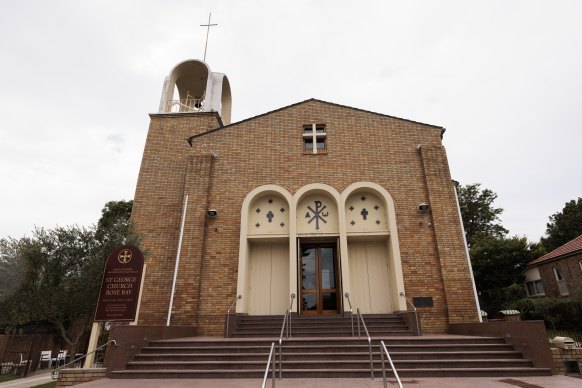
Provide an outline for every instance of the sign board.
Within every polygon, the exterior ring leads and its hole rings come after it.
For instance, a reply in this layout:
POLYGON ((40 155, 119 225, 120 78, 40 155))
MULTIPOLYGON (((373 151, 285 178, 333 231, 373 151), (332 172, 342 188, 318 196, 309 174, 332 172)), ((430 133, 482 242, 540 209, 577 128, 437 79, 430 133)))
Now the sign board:
POLYGON ((413 301, 414 306, 418 308, 423 307, 433 307, 433 298, 431 297, 415 297, 414 296, 413 301))
POLYGON ((116 248, 108 257, 105 266, 95 317, 95 321, 131 321, 135 320, 137 306, 140 289, 144 260, 142 252, 136 246, 127 245, 116 248))

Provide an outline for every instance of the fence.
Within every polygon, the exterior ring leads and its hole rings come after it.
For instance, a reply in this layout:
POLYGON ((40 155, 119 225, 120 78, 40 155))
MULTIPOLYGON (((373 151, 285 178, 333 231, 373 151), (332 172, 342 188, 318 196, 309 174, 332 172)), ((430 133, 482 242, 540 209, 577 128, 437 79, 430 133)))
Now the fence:
MULTIPOLYGON (((28 326, 15 331, 3 329, 3 331, 11 334, 0 334, 0 374, 9 374, 18 375, 24 377, 37 370, 49 368, 57 363, 63 363, 71 356, 62 354, 61 358, 58 357, 61 350, 68 350, 60 336, 54 332, 53 328, 41 326, 28 326), (41 357, 42 352, 47 352, 51 352, 50 357, 41 357)), ((82 351, 87 348, 88 336, 87 332, 80 340, 78 344, 78 349, 82 351)))

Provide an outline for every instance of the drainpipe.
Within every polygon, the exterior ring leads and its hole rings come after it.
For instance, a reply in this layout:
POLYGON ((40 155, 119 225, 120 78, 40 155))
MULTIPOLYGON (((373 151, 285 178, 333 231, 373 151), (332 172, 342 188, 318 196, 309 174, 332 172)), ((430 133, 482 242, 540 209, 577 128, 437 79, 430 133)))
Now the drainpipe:
POLYGON ((170 326, 171 314, 172 314, 173 302, 179 265, 181 249, 182 244, 184 227, 185 223, 187 208, 188 198, 188 194, 186 194, 183 206, 182 219, 178 246, 176 259, 173 280, 172 286, 169 306, 167 318, 166 326, 170 326))

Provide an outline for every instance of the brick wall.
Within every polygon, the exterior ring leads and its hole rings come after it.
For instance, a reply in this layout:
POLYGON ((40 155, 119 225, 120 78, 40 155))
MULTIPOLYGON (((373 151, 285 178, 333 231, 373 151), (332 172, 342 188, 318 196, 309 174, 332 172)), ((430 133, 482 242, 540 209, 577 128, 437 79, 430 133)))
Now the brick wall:
POLYGON ((238 264, 241 206, 246 195, 259 185, 276 184, 293 193, 308 183, 325 183, 341 192, 353 182, 372 181, 384 187, 394 198, 403 274, 407 296, 433 296, 434 307, 422 309, 422 326, 425 333, 444 333, 449 322, 470 322, 478 320, 451 179, 445 153, 441 143, 441 128, 312 100, 229 126, 193 139, 191 149, 185 138, 218 127, 217 117, 211 114, 153 115, 151 122, 136 191, 132 219, 144 236, 147 270, 139 320, 140 324, 165 324, 176 253, 184 193, 189 193, 189 202, 172 321, 176 325, 197 325, 201 334, 221 335, 223 328, 225 311, 235 298, 238 264), (327 153, 318 155, 303 154, 303 124, 326 123, 327 153), (219 217, 209 220, 204 213, 209 208, 219 209, 219 217), (418 205, 424 202, 430 203, 432 211, 422 214, 418 212, 418 205))
POLYGON ((71 386, 100 379, 105 377, 106 372, 106 368, 94 368, 90 369, 63 369, 59 371, 58 381, 57 379, 56 387, 64 387, 71 386))
POLYGON ((552 369, 552 374, 562 375, 566 375, 566 368, 564 362, 567 361, 572 361, 577 362, 579 371, 582 371, 582 348, 569 349, 551 348, 552 357, 554 362, 554 365, 552 369))
MULTIPOLYGON (((139 324, 162 324, 166 322, 180 227, 184 188, 190 148, 186 140, 188 136, 217 127, 219 122, 216 114, 181 114, 152 117, 148 133, 133 205, 132 220, 144 238, 143 245, 147 267, 142 295, 139 324)), ((200 243, 191 236, 186 236, 189 245, 200 243)), ((189 223, 199 215, 190 209, 189 223)), ((184 262, 193 259, 185 257, 184 262)))

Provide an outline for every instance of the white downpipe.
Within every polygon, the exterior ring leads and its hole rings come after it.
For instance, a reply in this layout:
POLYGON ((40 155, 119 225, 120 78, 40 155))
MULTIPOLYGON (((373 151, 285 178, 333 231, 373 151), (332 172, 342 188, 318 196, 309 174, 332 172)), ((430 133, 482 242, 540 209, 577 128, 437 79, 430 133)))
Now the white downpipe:
POLYGON ((176 259, 173 280, 172 286, 169 306, 166 326, 170 326, 171 315, 173 306, 173 302, 178 271, 180 258, 181 248, 183 238, 183 234, 186 216, 188 199, 188 193, 185 196, 182 215, 182 219, 178 246, 176 259))
POLYGON ((475 301, 476 303, 479 322, 482 322, 481 310, 475 283, 470 256, 468 248, 464 226, 458 197, 456 187, 453 187, 454 192, 457 206, 458 214, 462 232, 463 238, 469 270, 470 272, 475 301))

